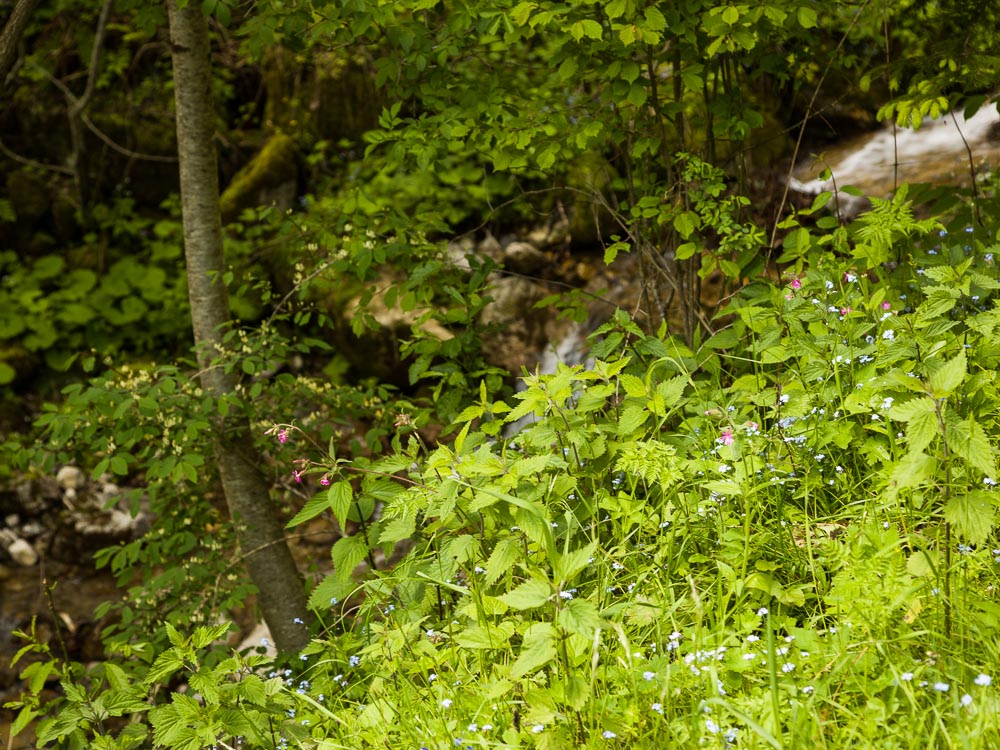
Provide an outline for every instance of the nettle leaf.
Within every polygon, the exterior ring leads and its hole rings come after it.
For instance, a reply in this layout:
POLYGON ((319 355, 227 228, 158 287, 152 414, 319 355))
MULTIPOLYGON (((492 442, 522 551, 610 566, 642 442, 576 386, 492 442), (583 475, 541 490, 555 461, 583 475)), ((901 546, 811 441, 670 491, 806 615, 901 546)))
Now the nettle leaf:
POLYGON ((369 552, 367 544, 363 535, 359 533, 351 536, 345 536, 339 539, 333 546, 331 550, 331 558, 334 565, 336 575, 343 581, 348 580, 356 566, 365 559, 369 552))
POLYGON ((504 538, 497 543, 487 562, 484 576, 486 583, 491 585, 512 569, 514 563, 520 560, 522 547, 519 541, 511 538, 504 538))
POLYGON ((917 486, 935 475, 937 464, 936 459, 924 453, 911 451, 903 456, 894 468, 890 480, 890 497, 894 497, 899 489, 917 486))
POLYGON ((554 576, 561 583, 570 582, 576 575, 588 567, 592 562, 597 546, 594 541, 585 546, 568 552, 564 555, 555 555, 552 563, 554 576))
POLYGON ((330 508, 329 492, 320 492, 307 501, 301 510, 287 523, 286 528, 293 528, 321 514, 330 508))
POLYGON ((995 469, 991 446, 984 430, 971 415, 966 419, 947 423, 945 434, 948 446, 951 450, 970 464, 989 476, 993 476, 995 469))
POLYGON ((967 358, 963 350, 956 357, 943 365, 929 377, 932 394, 935 398, 946 397, 956 390, 963 382, 967 374, 967 358))
POLYGON ((893 406, 889 412, 889 418, 907 423, 906 437, 910 452, 921 452, 926 446, 930 444, 939 433, 939 427, 936 404, 932 399, 925 397, 917 397, 893 406))
POLYGON ((589 641, 593 640, 595 631, 601 626, 602 622, 596 604, 586 599, 573 599, 566 603, 560 611, 558 617, 558 624, 569 633, 581 636, 589 641))
POLYGON ((513 609, 522 610, 538 607, 547 603, 552 595, 552 586, 547 582, 533 579, 525 582, 503 596, 499 597, 502 601, 513 609))
POLYGON ((557 632, 551 623, 534 623, 528 627, 523 637, 521 649, 518 657, 511 669, 510 676, 516 679, 531 674, 555 659, 557 632))
POLYGON ((472 649, 499 649, 506 646, 515 630, 514 622, 504 621, 498 624, 486 627, 474 626, 465 629, 456 634, 453 640, 460 647, 472 649))
POLYGON ((150 668, 145 678, 144 682, 150 684, 161 681, 169 677, 183 667, 183 661, 175 649, 169 649, 159 655, 150 668))
POLYGON ((980 545, 985 543, 994 526, 996 514, 996 508, 992 496, 988 492, 977 490, 964 495, 953 497, 949 500, 944 509, 944 517, 956 530, 961 538, 974 545, 980 545))

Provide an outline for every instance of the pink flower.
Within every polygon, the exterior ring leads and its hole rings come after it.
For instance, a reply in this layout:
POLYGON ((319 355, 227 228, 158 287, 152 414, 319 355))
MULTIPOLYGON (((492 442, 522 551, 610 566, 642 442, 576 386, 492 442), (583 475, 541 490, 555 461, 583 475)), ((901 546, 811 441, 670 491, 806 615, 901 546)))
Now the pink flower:
POLYGON ((884 301, 881 306, 883 310, 890 310, 891 306, 890 302, 886 301, 884 301))
POLYGON ((323 474, 325 475, 319 481, 320 485, 327 486, 331 483, 327 474, 323 474))
POLYGON ((277 437, 279 441, 279 443, 284 444, 287 442, 289 435, 289 429, 283 428, 277 433, 277 437))
POLYGON ((790 285, 793 289, 797 290, 801 288, 802 284, 800 279, 795 278, 791 280, 790 285))
POLYGON ((296 482, 301 483, 302 481, 302 474, 301 472, 297 470, 293 470, 292 474, 296 482))
POLYGON ((728 429, 722 431, 720 436, 717 441, 723 444, 723 445, 728 446, 732 444, 734 439, 732 431, 728 429))
POLYGON ((852 312, 852 308, 848 307, 842 307, 840 310, 841 315, 844 316, 852 312))

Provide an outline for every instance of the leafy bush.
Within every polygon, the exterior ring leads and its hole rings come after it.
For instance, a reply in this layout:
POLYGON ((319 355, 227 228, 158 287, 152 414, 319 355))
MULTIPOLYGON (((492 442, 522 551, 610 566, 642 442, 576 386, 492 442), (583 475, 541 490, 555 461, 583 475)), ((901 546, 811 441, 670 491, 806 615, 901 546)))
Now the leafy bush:
MULTIPOLYGON (((347 461, 296 451, 317 427, 306 421, 280 425, 276 444, 294 454, 297 476, 315 474, 323 485, 290 525, 327 513, 347 532, 332 548, 333 571, 314 589, 310 603, 327 625, 290 671, 268 674, 260 658, 198 656, 222 630, 198 630, 189 640, 170 628, 167 650, 134 645, 133 673, 93 673, 90 693, 68 686, 58 717, 46 720, 40 736, 59 745, 138 747, 142 730, 114 733, 87 717, 151 690, 157 707, 147 713, 155 741, 165 747, 449 747, 770 746, 959 747, 995 730, 999 701, 991 685, 1000 625, 990 592, 997 582, 995 445, 997 440, 995 249, 962 234, 917 242, 930 227, 897 210, 891 247, 906 252, 895 266, 867 250, 878 210, 857 228, 854 259, 816 250, 782 281, 748 284, 728 311, 729 326, 694 351, 668 335, 646 335, 621 312, 593 335, 593 366, 562 367, 555 374, 529 376, 514 402, 492 398, 487 388, 455 418, 458 434, 449 444, 424 445, 404 405, 395 411, 390 451, 347 461), (183 674, 192 692, 157 691, 156 684, 183 674), (504 436, 504 427, 526 417, 535 420, 514 436, 504 436)), ((25 697, 28 712, 41 710, 34 691, 25 697)))

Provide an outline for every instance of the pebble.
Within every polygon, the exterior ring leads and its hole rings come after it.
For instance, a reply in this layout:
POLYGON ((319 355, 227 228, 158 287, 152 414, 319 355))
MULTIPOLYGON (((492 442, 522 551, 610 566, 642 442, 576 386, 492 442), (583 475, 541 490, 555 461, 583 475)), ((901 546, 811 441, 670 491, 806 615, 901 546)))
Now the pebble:
POLYGON ((38 561, 38 556, 31 544, 23 539, 18 538, 7 548, 7 552, 15 563, 24 567, 30 567, 35 565, 38 561))
POLYGON ((60 468, 56 475, 56 479, 60 487, 66 490, 72 489, 75 490, 82 488, 86 480, 83 471, 75 466, 67 465, 60 468))

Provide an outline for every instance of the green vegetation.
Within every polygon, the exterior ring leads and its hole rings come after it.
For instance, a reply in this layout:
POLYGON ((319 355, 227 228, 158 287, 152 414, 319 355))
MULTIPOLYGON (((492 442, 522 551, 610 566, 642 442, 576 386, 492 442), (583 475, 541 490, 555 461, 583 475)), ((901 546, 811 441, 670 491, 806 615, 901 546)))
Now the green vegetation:
MULTIPOLYGON (((29 372, 62 388, 36 415, 34 433, 6 438, 3 462, 29 474, 69 463, 136 482, 127 499, 154 520, 143 537, 96 554, 130 595, 101 607, 105 661, 81 664, 31 626, 14 661, 25 680, 12 731, 35 730, 39 748, 311 748, 969 748, 1000 732, 997 507, 1000 207, 989 179, 964 192, 900 187, 851 222, 833 213, 830 192, 805 207, 763 198, 762 163, 799 151, 809 119, 839 96, 827 81, 862 80, 851 101, 901 122, 984 105, 997 81, 984 29, 992 20, 943 3, 832 4, 675 2, 259 2, 252 11, 227 0, 201 3, 230 62, 214 70, 219 128, 267 146, 240 171, 229 164, 225 238, 234 316, 211 362, 233 385, 220 395, 198 385, 196 357, 185 353, 189 322, 177 199, 138 205, 124 184, 103 194, 106 178, 76 136, 54 152, 76 211, 63 236, 46 225, 57 213, 55 196, 0 195, 0 313, 0 380, 26 392, 29 372), (547 373, 503 373, 492 363, 482 314, 498 281, 496 259, 472 253, 461 264, 447 245, 462 231, 528 232, 560 225, 567 257, 609 264, 634 256, 635 317, 619 309, 588 331, 589 360, 547 373), (302 652, 267 656, 267 642, 234 649, 229 618, 263 587, 244 573, 239 524, 223 511, 218 453, 236 416, 251 426, 244 452, 255 456, 291 535, 336 531, 328 556, 308 569, 313 638, 302 652), (381 119, 347 133, 309 92, 377 92, 381 119), (282 89, 280 103, 233 106, 243 67, 259 66, 261 86, 282 89), (941 66, 895 63, 902 44, 908 54, 948 52, 941 66), (702 304, 702 283, 722 279, 718 298, 702 304), (952 34, 940 45, 927 20, 952 34)), ((138 65, 127 50, 156 40, 163 12, 123 2, 118 17, 65 0, 35 18, 30 49, 10 82, 25 122, 38 120, 52 102, 30 103, 27 90, 59 74, 58 51, 91 61, 88 88, 65 96, 70 121, 82 123, 88 108, 145 107, 170 70, 165 57, 138 65), (60 40, 56 32, 74 11, 99 30, 60 40)), ((581 294, 545 299, 579 322, 589 315, 581 294)))

